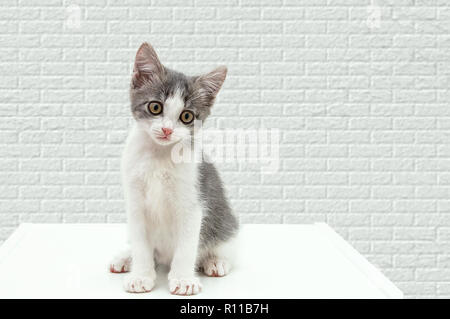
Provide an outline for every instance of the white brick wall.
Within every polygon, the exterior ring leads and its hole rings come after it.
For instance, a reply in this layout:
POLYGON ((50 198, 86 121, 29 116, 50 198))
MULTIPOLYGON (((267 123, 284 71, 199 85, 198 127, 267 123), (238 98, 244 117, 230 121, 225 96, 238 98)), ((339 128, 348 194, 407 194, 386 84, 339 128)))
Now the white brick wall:
POLYGON ((277 175, 261 175, 257 167, 247 164, 222 164, 222 171, 233 203, 243 222, 288 223, 326 221, 376 264, 411 297, 450 297, 450 108, 448 104, 450 77, 450 3, 445 0, 378 0, 373 10, 369 0, 169 0, 107 0, 87 1, 43 0, 39 1, 1 0, 0 16, 0 240, 4 240, 20 222, 117 222, 125 220, 118 168, 122 146, 130 120, 127 91, 132 59, 139 44, 145 40, 153 43, 165 64, 184 71, 198 73, 222 63, 229 65, 229 75, 209 125, 215 127, 281 127, 281 169, 277 175), (78 9, 81 21, 69 19, 78 9))

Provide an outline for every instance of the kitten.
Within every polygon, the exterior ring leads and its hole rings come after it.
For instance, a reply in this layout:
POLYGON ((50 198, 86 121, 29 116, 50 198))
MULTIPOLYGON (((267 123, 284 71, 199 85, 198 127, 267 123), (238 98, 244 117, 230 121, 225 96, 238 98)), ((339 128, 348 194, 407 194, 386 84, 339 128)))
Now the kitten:
POLYGON ((225 276, 230 270, 235 239, 238 229, 238 222, 229 205, 224 193, 221 180, 214 166, 206 161, 174 161, 171 155, 173 147, 179 143, 192 143, 195 120, 203 122, 209 115, 216 96, 226 77, 227 69, 222 66, 207 74, 199 76, 188 76, 167 68, 161 64, 151 45, 143 42, 136 55, 130 91, 131 111, 136 122, 127 139, 122 159, 122 173, 128 223, 128 235, 131 250, 122 253, 114 259, 110 266, 110 272, 130 272, 124 279, 124 289, 129 292, 148 292, 154 287, 156 276, 154 263, 170 265, 169 280, 169 289, 172 294, 191 295, 200 293, 201 285, 195 271, 202 270, 207 276, 225 276))

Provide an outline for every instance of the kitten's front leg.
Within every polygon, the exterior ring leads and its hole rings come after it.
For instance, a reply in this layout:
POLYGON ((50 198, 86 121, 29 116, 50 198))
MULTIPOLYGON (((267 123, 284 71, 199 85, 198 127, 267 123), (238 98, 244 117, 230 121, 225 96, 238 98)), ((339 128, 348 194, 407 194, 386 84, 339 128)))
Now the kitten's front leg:
POLYGON ((143 195, 135 191, 134 193, 130 193, 126 196, 128 220, 128 234, 131 247, 131 254, 132 260, 131 267, 131 271, 124 279, 124 287, 127 292, 148 292, 154 287, 156 276, 153 252, 153 248, 148 239, 145 214, 144 199, 143 195))
POLYGON ((171 265, 171 269, 168 275, 169 283, 169 289, 172 294, 183 295, 193 295, 199 293, 202 287, 199 280, 195 275, 195 265, 197 257, 197 252, 199 241, 202 213, 201 209, 199 205, 195 205, 193 208, 186 207, 177 213, 177 230, 178 236, 177 241, 177 245, 171 265))

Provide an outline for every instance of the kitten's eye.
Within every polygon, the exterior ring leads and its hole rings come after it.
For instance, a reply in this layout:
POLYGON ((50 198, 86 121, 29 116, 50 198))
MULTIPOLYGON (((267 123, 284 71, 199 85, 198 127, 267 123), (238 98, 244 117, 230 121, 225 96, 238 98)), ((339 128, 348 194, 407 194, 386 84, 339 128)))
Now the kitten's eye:
POLYGON ((192 111, 186 110, 182 112, 180 116, 180 120, 185 124, 190 124, 194 119, 194 113, 192 111))
POLYGON ((160 102, 152 101, 153 102, 149 102, 148 107, 149 112, 154 115, 158 115, 162 113, 163 109, 163 107, 161 103, 160 102))

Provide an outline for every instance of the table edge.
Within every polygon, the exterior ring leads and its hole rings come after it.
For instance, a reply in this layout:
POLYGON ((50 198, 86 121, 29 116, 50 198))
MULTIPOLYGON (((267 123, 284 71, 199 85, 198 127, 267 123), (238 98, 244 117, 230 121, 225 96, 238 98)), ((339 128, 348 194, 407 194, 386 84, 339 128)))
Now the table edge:
POLYGON ((0 265, 6 256, 7 257, 8 255, 15 246, 20 242, 22 238, 26 236, 28 230, 33 227, 33 224, 29 223, 21 223, 13 232, 0 246, 0 265))
POLYGON ((313 223, 323 231, 333 245, 341 252, 343 256, 350 260, 358 269, 360 271, 389 299, 404 299, 404 293, 375 266, 371 263, 352 246, 341 236, 331 228, 327 223, 313 223))

